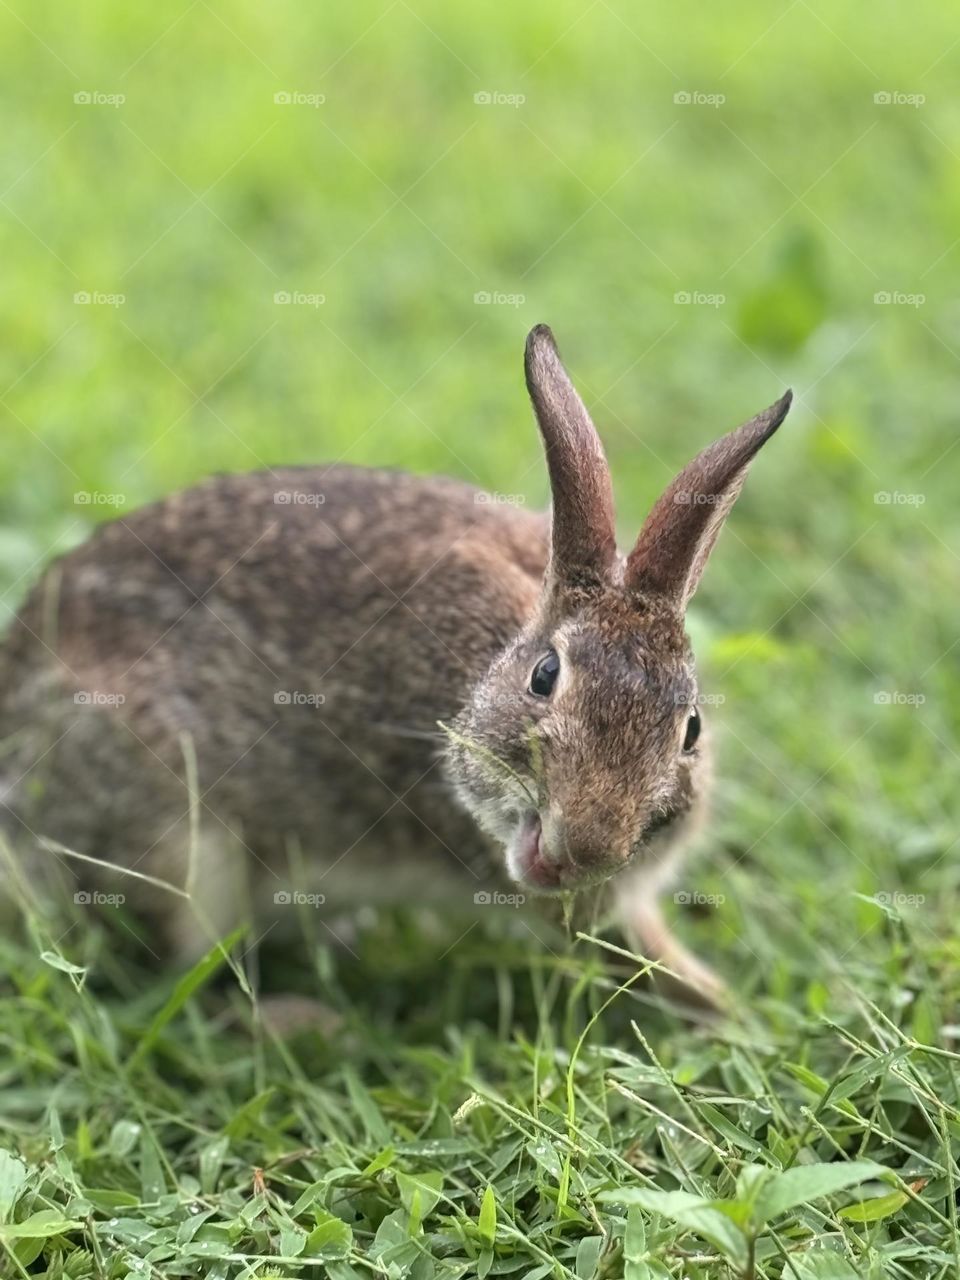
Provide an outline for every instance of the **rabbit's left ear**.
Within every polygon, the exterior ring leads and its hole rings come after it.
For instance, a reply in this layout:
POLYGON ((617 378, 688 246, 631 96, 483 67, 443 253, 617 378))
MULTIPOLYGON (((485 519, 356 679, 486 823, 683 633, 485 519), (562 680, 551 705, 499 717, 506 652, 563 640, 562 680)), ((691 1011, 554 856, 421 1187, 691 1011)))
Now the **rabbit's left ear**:
POLYGON ((792 392, 788 390, 780 400, 745 424, 708 447, 686 466, 655 504, 626 563, 625 584, 636 589, 653 591, 668 598, 681 612, 695 590, 721 528, 740 491, 753 457, 784 420, 791 404, 792 392))
POLYGON ((544 444, 552 494, 552 524, 548 580, 553 586, 600 583, 609 577, 616 558, 613 497, 609 469, 598 434, 561 361, 551 330, 545 325, 537 325, 528 335, 525 353, 526 382, 544 444))

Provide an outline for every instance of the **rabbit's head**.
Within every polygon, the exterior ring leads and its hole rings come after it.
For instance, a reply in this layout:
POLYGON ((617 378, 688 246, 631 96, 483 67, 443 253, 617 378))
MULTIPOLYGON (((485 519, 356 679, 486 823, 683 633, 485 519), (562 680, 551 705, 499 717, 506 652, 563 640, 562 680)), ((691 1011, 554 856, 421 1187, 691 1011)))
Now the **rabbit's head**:
POLYGON ((755 453, 786 417, 792 394, 704 450, 681 472, 656 503, 628 556, 617 554, 609 470, 598 435, 563 366, 549 328, 540 325, 528 335, 525 376, 545 447, 552 492, 551 554, 537 610, 475 688, 450 737, 447 767, 461 799, 481 826, 504 845, 510 878, 537 892, 558 892, 607 878, 643 854, 653 838, 689 815, 705 786, 707 735, 702 725, 693 659, 684 628, 684 611, 755 453))

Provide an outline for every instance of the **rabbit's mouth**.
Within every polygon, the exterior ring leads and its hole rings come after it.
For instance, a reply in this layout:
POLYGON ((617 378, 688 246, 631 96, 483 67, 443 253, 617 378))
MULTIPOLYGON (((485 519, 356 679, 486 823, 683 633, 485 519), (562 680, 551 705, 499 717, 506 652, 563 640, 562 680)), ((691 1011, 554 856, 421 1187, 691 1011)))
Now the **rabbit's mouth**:
POLYGON ((604 882, 621 870, 629 859, 628 855, 610 855, 598 857, 593 843, 577 843, 571 848, 571 831, 564 823, 561 816, 549 811, 542 817, 540 812, 528 808, 517 813, 511 835, 505 840, 506 864, 509 875, 518 884, 536 894, 553 895, 579 890, 604 882), (574 849, 581 849, 579 857, 574 849))
POLYGON ((541 818, 536 811, 531 810, 522 814, 515 833, 506 850, 508 870, 513 880, 536 892, 549 894, 559 892, 565 887, 564 866, 551 856, 544 843, 541 818))

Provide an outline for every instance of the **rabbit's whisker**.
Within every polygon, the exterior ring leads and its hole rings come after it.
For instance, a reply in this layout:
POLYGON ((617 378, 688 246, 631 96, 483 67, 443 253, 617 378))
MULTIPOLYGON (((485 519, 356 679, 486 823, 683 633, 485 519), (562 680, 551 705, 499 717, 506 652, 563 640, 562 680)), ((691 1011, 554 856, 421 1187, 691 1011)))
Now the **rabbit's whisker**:
POLYGON ((483 745, 463 736, 441 721, 437 721, 438 726, 451 740, 459 745, 464 749, 493 765, 497 770, 513 779, 530 802, 532 808, 537 809, 537 801, 525 781, 512 767, 483 745))
POLYGON ((434 731, 429 731, 381 722, 374 722, 373 727, 389 735, 428 741, 442 742, 444 739, 443 735, 434 731))

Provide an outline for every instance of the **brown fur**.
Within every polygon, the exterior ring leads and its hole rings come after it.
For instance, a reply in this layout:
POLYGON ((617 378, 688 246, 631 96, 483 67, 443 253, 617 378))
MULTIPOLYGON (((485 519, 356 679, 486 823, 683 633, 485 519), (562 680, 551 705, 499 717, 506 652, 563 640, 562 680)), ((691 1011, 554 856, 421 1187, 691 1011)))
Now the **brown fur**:
MULTIPOLYGON (((546 847, 572 888, 639 866, 659 887, 679 834, 688 829, 704 789, 705 737, 690 756, 680 750, 697 685, 681 612, 750 458, 787 410, 784 402, 692 463, 700 490, 719 495, 710 512, 661 499, 626 566, 615 552, 610 481, 599 438, 560 361, 549 330, 541 325, 528 339, 526 374, 545 445, 553 493, 553 519, 492 501, 458 481, 339 466, 223 476, 110 523, 49 569, 25 602, 0 653, 0 797, 21 851, 43 836, 104 861, 185 885, 207 930, 226 927, 248 904, 261 919, 271 918, 273 898, 291 886, 290 853, 303 857, 311 888, 332 903, 403 898, 468 906, 476 893, 504 882, 502 846, 534 802, 546 847), (528 691, 532 667, 551 648, 560 655, 561 675, 549 700, 528 691)), ((176 946, 195 947, 195 930, 178 899, 151 887, 130 892, 176 946)), ((652 938, 662 925, 644 889, 634 900, 652 938)))

